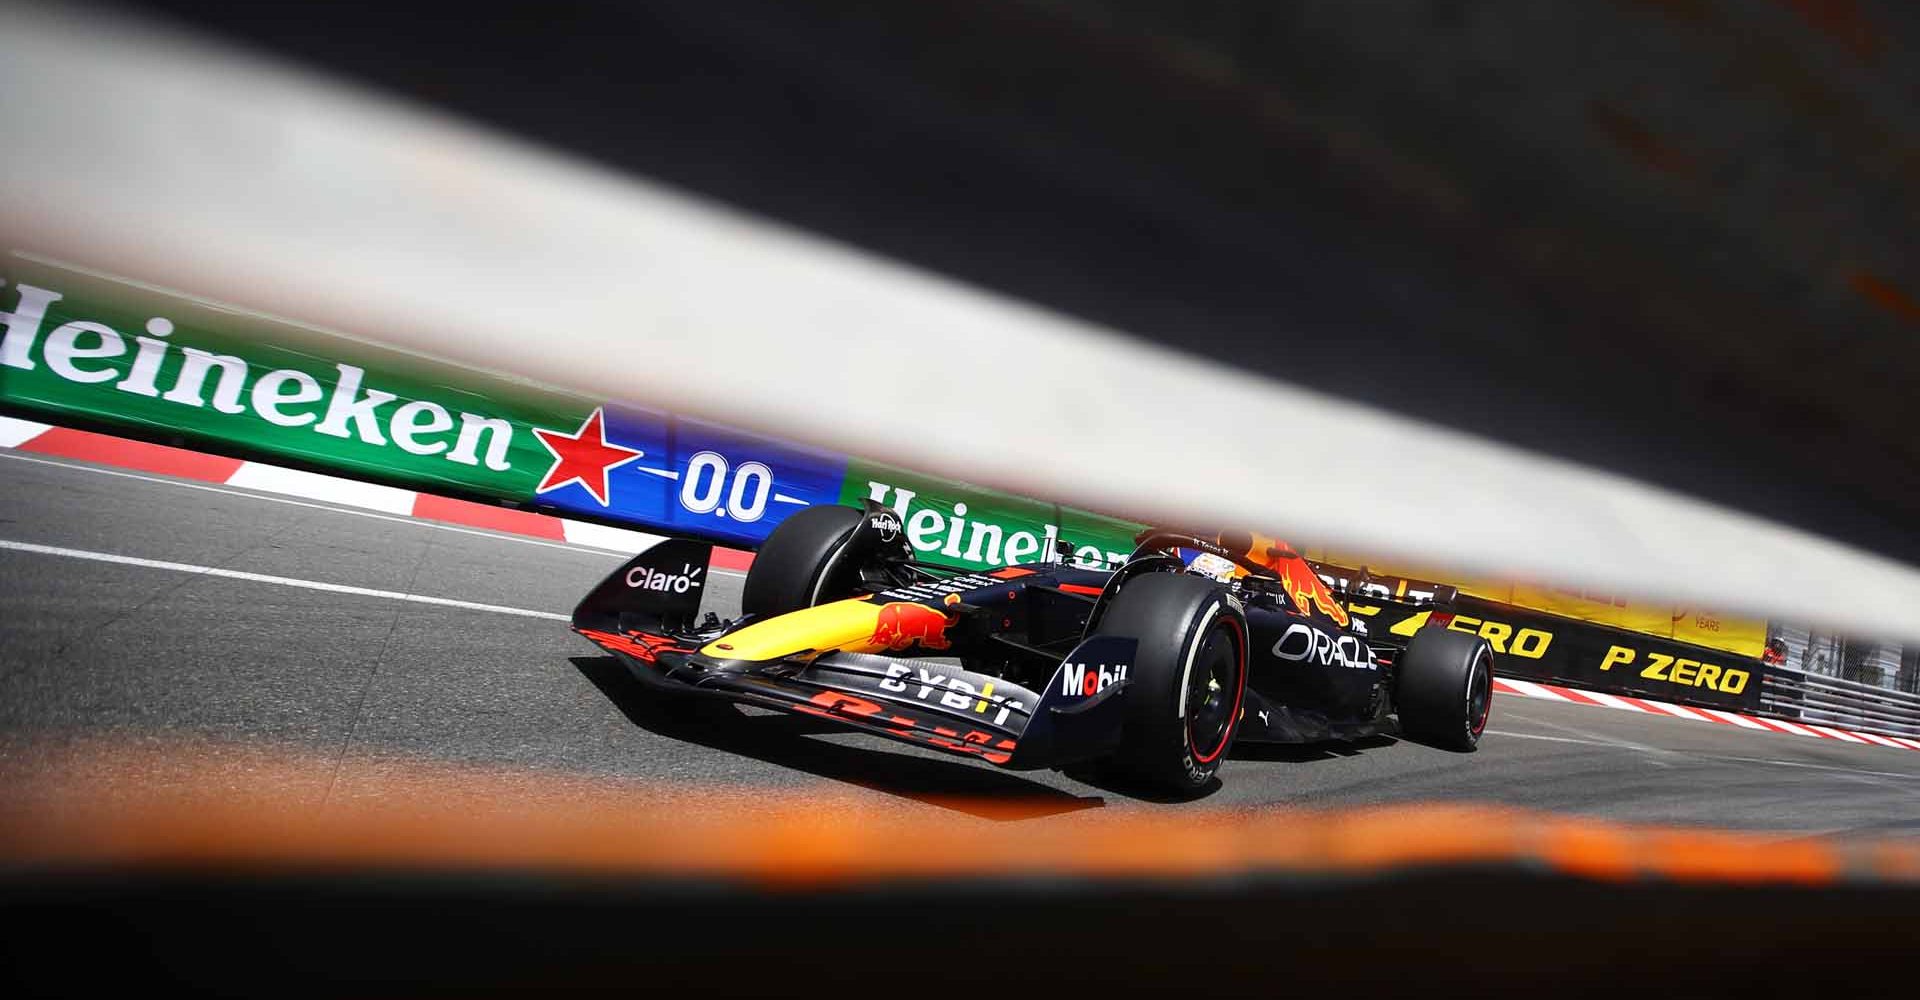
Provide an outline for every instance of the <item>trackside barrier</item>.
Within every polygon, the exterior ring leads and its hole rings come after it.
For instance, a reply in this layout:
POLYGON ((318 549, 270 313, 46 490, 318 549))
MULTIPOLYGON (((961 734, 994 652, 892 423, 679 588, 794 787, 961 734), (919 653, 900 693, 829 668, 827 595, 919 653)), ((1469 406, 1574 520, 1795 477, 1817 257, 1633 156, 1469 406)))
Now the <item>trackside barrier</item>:
MULTIPOLYGON (((808 505, 876 501, 897 511, 909 543, 924 560, 975 569, 1041 560, 1060 538, 1074 543, 1073 560, 1094 566, 1125 557, 1142 525, 645 408, 617 405, 390 349, 369 342, 17 255, 0 272, 0 409, 228 454, 568 517, 755 548, 785 516, 808 505)), ((1503 655, 1503 674, 1906 736, 1920 735, 1920 697, 1781 668, 1766 668, 1748 657, 1464 596, 1449 628, 1483 634, 1503 655)))
POLYGON ((1052 553, 1057 538, 1075 543, 1074 560, 1097 565, 1128 551, 1139 524, 914 473, 860 458, 646 407, 617 404, 398 351, 347 336, 17 255, 0 269, 0 407, 39 419, 106 430, 199 450, 611 525, 756 548, 787 515, 811 505, 880 501, 898 512, 907 540, 924 559, 967 568, 1036 562, 1052 553))
POLYGON ((1920 736, 1920 696, 1890 690, 1852 681, 1780 667, 1769 667, 1763 678, 1761 696, 1762 713, 1790 720, 1843 726, 1868 732, 1911 737, 1920 736))

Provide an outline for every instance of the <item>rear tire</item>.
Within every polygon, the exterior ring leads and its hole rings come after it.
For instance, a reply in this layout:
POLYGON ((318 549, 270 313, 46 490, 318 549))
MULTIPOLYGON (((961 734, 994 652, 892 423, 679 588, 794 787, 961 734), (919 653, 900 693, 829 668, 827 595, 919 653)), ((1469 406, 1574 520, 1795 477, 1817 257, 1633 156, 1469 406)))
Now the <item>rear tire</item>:
POLYGON ((1124 582, 1101 621, 1099 633, 1134 638, 1138 648, 1127 680, 1125 725, 1120 749, 1111 762, 1114 769, 1151 787, 1181 797, 1191 797, 1208 786, 1228 752, 1238 728, 1247 681, 1248 631, 1244 617, 1215 581, 1183 574, 1152 573, 1124 582))
POLYGON ((1463 752, 1475 749, 1490 716, 1493 660, 1489 644, 1479 636, 1430 625, 1418 631, 1396 665, 1398 672, 1396 700, 1402 730, 1409 736, 1432 745, 1463 752))
POLYGON ((777 525, 755 555, 742 590, 742 611, 761 618, 782 614, 851 594, 859 583, 859 566, 840 566, 835 559, 864 518, 862 511, 843 506, 821 505, 798 511, 777 525))

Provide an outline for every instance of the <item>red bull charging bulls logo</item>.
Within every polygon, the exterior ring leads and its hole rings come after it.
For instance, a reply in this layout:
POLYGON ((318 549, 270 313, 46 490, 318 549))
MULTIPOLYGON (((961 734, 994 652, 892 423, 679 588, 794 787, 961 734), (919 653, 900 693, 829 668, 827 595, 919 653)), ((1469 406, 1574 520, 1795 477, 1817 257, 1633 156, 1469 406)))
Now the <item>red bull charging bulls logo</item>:
POLYGON ((946 649, 950 646, 945 633, 952 623, 941 611, 911 602, 895 602, 884 605, 879 611, 874 631, 870 641, 872 645, 897 652, 916 644, 925 649, 946 649))

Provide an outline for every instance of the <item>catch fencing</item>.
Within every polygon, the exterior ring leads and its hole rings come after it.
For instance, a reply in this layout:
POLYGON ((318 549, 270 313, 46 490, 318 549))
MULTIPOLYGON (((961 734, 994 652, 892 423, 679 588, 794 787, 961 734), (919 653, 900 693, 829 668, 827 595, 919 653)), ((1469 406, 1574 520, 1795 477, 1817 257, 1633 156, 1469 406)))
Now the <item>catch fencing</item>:
POLYGON ((1842 679, 1781 667, 1768 667, 1763 675, 1760 696, 1761 713, 1793 721, 1837 726, 1893 736, 1920 737, 1920 696, 1842 679))

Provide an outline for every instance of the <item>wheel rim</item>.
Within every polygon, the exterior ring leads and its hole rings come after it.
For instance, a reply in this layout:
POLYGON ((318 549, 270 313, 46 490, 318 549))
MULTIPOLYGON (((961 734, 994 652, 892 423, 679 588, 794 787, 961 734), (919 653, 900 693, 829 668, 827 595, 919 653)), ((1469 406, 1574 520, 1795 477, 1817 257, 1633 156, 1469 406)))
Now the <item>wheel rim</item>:
POLYGON ((1188 678, 1186 727, 1189 747, 1198 763, 1210 763, 1224 753, 1244 690, 1244 635, 1235 621, 1226 618, 1203 635, 1188 678))
POLYGON ((1476 653, 1470 672, 1467 688, 1467 714, 1469 736, 1478 738, 1484 730, 1490 716, 1491 698, 1491 674, 1487 651, 1483 648, 1476 653))

